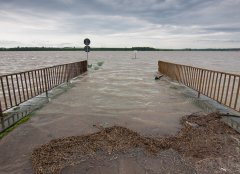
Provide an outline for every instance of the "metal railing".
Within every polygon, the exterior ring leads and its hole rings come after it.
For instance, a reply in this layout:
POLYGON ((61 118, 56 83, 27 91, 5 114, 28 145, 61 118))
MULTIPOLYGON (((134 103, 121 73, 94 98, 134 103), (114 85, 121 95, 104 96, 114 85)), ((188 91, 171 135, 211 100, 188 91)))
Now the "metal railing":
POLYGON ((3 117, 3 112, 16 106, 45 92, 48 96, 48 91, 61 84, 67 82, 71 79, 78 76, 83 73, 87 71, 87 61, 77 62, 68 64, 58 65, 50 67, 39 69, 16 73, 0 76, 0 117, 3 117))
POLYGON ((226 106, 236 111, 240 112, 240 75, 211 70, 184 65, 171 63, 167 62, 159 61, 158 64, 158 68, 159 72, 166 75, 174 80, 176 80, 181 83, 197 91, 198 91, 198 98, 202 94, 216 101, 221 104, 226 106))

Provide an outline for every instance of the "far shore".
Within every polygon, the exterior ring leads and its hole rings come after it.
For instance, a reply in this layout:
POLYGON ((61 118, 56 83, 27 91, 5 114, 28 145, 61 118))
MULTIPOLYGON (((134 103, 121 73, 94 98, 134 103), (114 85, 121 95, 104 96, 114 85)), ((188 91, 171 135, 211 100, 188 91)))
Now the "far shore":
MULTIPOLYGON (((240 48, 207 48, 199 49, 193 48, 175 49, 165 49, 159 48, 145 47, 141 47, 123 48, 100 48, 94 47, 96 48, 91 48, 91 51, 136 51, 134 50, 139 51, 240 51, 240 48)), ((84 51, 84 48, 76 47, 22 47, 6 48, 0 47, 0 51, 84 51)))

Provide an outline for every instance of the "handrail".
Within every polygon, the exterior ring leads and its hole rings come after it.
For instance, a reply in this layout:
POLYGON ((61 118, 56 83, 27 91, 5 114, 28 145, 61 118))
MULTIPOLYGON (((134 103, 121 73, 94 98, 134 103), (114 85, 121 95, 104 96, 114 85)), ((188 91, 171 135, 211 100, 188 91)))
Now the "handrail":
POLYGON ((168 76, 174 80, 176 80, 181 83, 197 91, 198 91, 198 96, 202 94, 236 111, 240 112, 240 75, 218 71, 210 70, 191 66, 172 63, 162 61, 158 61, 158 68, 159 72, 168 76))
POLYGON ((3 112, 16 106, 24 102, 45 92, 47 96, 49 90, 63 83, 67 82, 71 79, 78 76, 83 73, 87 71, 87 60, 83 61, 77 62, 67 64, 57 65, 49 67, 32 70, 16 73, 9 74, 0 76, 0 117, 3 116, 3 112))

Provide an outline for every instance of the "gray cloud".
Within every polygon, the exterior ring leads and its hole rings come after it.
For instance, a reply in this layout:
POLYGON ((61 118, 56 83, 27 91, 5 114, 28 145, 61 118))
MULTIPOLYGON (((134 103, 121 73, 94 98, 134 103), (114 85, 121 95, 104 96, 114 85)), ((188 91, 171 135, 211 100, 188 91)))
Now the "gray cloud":
POLYGON ((169 47, 175 48, 178 47, 224 47, 239 47, 239 39, 240 26, 239 17, 240 1, 236 0, 137 0, 139 1, 131 0, 69 0, 7 0, 0 0, 0 39, 11 42, 11 44, 5 44, 8 42, 0 42, 0 46, 7 46, 16 44, 20 42, 24 45, 35 45, 33 46, 48 44, 47 40, 51 40, 51 45, 64 45, 64 43, 69 43, 66 45, 73 45, 79 42, 86 36, 95 39, 96 46, 138 46, 169 47), (161 39, 161 43, 159 43, 158 39, 161 39))

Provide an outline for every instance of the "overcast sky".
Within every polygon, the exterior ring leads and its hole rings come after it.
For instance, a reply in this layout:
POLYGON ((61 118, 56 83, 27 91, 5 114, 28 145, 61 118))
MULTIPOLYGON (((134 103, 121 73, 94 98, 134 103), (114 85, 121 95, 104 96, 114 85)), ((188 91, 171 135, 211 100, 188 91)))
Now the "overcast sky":
POLYGON ((144 46, 159 48, 219 48, 240 47, 240 0, 0 0, 0 47, 31 46, 49 46, 66 47, 71 46, 82 47, 84 38, 89 37, 92 42, 91 47, 121 47, 144 46))

